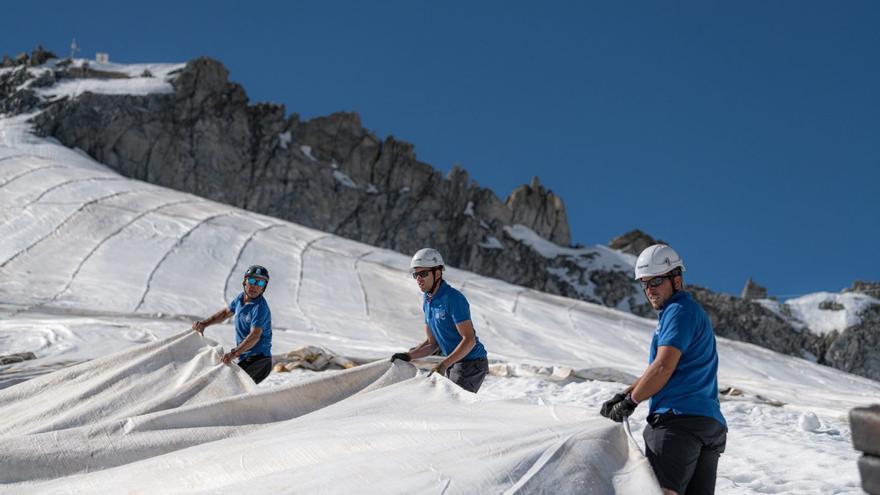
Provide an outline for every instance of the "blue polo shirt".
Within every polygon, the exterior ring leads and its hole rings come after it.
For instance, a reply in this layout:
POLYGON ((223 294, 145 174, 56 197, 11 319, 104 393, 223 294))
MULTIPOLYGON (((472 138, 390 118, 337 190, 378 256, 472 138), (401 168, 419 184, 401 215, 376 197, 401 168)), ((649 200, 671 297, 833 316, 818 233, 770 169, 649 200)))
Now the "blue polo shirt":
POLYGON ((257 344, 240 356, 240 361, 254 355, 271 356, 271 341, 272 337, 271 320, 271 313, 267 302, 262 295, 250 302, 244 303, 244 292, 240 292, 229 304, 229 310, 234 312, 234 320, 236 336, 236 345, 240 344, 250 332, 252 327, 258 327, 262 329, 261 337, 257 344))
POLYGON ((654 362, 659 346, 671 346, 681 351, 681 357, 675 370, 666 385, 650 399, 650 414, 668 412, 704 416, 716 419, 726 427, 726 422, 720 410, 717 381, 718 359, 715 336, 708 316, 688 292, 677 291, 666 303, 660 313, 658 325, 654 333, 650 349, 649 364, 654 362))
MULTIPOLYGON (((454 325, 471 319, 469 304, 465 296, 444 281, 442 281, 434 296, 425 295, 423 302, 423 310, 426 322, 435 340, 440 347, 442 353, 447 356, 452 353, 462 340, 462 336, 454 325)), ((471 351, 461 360, 463 361, 486 358, 487 352, 475 334, 475 344, 471 351)))

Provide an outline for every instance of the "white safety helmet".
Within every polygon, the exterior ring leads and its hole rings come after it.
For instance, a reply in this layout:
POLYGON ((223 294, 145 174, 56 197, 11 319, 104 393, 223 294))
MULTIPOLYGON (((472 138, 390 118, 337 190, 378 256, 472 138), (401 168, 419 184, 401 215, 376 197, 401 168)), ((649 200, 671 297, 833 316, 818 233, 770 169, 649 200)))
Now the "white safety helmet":
POLYGON ((676 251, 667 245, 661 244, 654 244, 643 250, 637 260, 635 268, 635 278, 636 280, 646 277, 651 277, 665 274, 676 268, 680 268, 683 273, 685 268, 681 258, 676 251))
POLYGON ((415 253, 411 261, 410 266, 411 269, 418 267, 429 268, 443 266, 444 262, 440 253, 436 249, 430 248, 423 248, 415 253))

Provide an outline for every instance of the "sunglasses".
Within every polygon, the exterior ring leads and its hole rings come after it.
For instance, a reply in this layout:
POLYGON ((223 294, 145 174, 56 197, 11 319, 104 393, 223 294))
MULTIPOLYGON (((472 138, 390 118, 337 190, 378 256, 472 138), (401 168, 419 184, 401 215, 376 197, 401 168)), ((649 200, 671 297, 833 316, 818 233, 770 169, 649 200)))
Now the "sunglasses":
POLYGON ((424 278, 428 276, 433 270, 421 270, 423 271, 413 272, 412 275, 413 279, 424 278))
POLYGON ((257 279, 252 277, 246 279, 247 284, 251 285, 255 285, 259 287, 264 287, 267 285, 267 281, 262 279, 257 279))
POLYGON ((656 288, 663 284, 665 279, 671 279, 675 277, 675 275, 661 275, 663 276, 658 276, 645 281, 640 281, 641 287, 642 285, 643 290, 647 290, 649 288, 656 288))

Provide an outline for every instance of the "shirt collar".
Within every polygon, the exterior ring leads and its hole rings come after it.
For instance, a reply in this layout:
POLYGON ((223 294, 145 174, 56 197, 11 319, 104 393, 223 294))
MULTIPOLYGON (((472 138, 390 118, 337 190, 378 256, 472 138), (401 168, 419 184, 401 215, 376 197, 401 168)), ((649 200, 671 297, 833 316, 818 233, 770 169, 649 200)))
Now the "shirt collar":
POLYGON ((428 294, 426 298, 430 301, 442 295, 447 289, 448 285, 445 280, 441 280, 441 281, 436 291, 433 295, 428 294))
POLYGON ((674 293, 664 304, 663 308, 661 310, 661 315, 670 304, 680 302, 685 299, 690 298, 690 294, 683 290, 679 290, 674 293))

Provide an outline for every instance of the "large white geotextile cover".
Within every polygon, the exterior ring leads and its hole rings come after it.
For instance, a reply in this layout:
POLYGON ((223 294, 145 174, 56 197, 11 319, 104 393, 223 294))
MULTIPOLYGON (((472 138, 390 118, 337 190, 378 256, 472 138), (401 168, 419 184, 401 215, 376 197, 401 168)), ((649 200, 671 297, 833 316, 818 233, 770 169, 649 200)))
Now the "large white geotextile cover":
POLYGON ((34 379, 0 391, 0 493, 255 493, 606 493, 641 494, 660 493, 649 464, 619 425, 588 414, 584 409, 482 399, 435 375, 427 378, 408 363, 381 361, 344 371, 320 373, 307 381, 258 390, 239 367, 221 365, 215 343, 192 332, 185 333, 34 379))

